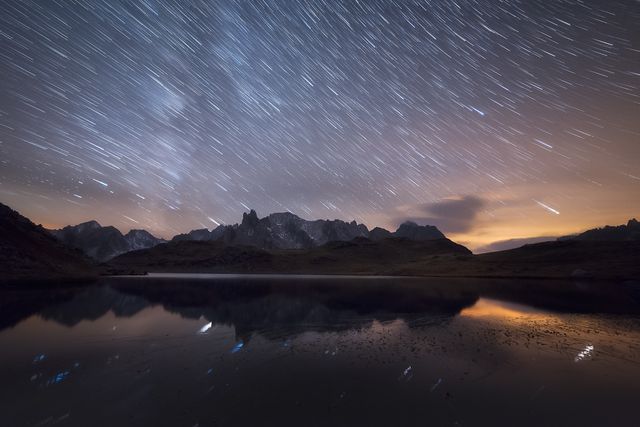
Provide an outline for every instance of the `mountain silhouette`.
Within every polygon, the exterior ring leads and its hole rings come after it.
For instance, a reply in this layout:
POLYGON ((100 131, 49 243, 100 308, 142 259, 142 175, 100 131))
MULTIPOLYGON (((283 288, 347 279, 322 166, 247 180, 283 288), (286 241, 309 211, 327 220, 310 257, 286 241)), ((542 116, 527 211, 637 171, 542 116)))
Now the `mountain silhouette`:
POLYGON ((97 274, 92 262, 79 251, 71 248, 61 243, 57 240, 40 225, 36 225, 26 218, 0 202, 0 272, 0 282, 18 279, 33 279, 80 278, 91 277, 97 274))
POLYGON ((630 219, 626 225, 625 224, 617 226, 604 226, 606 227, 592 229, 576 235, 562 237, 558 240, 598 241, 636 241, 640 240, 640 223, 635 219, 630 219))
MULTIPOLYGON (((305 220, 290 212, 274 213, 260 219, 254 209, 244 213, 240 223, 232 225, 221 225, 212 230, 198 229, 174 236, 171 242, 190 241, 220 241, 227 245, 236 245, 251 246, 263 249, 308 249, 320 246, 332 241, 350 241, 361 236, 376 241, 389 237, 400 237, 418 241, 442 239, 446 237, 434 226, 420 226, 411 222, 404 223, 393 233, 381 228, 376 228, 370 232, 364 224, 339 220, 305 220)), ((82 250, 86 255, 98 261, 103 262, 121 254, 135 250, 151 248, 167 241, 155 237, 145 230, 132 230, 124 235, 113 226, 102 226, 96 221, 89 221, 73 226, 67 226, 58 230, 50 230, 53 235, 68 246, 82 250)))
POLYGON ((145 230, 132 230, 124 236, 119 230, 112 226, 103 227, 96 221, 89 221, 73 226, 67 226, 59 230, 51 230, 51 234, 68 246, 82 250, 88 256, 98 261, 105 261, 125 252, 152 247, 165 241, 155 237, 145 230))
POLYGON ((233 225, 222 225, 211 231, 204 229, 194 230, 188 233, 175 236, 172 241, 196 240, 203 241, 221 241, 227 244, 252 246, 264 249, 307 249, 320 246, 332 241, 350 241, 358 237, 362 237, 377 241, 390 237, 399 237, 417 241, 442 239, 446 237, 434 226, 420 226, 412 222, 407 222, 401 225, 395 233, 378 227, 371 231, 363 224, 359 224, 355 221, 349 222, 338 220, 305 220, 289 212, 273 213, 263 218, 259 218, 255 210, 243 214, 242 223, 233 225))
POLYGON ((94 276, 98 273, 95 264, 85 254, 99 261, 110 260, 99 268, 102 274, 119 274, 155 272, 220 273, 396 275, 414 276, 611 279, 637 279, 640 275, 640 241, 638 237, 639 221, 631 220, 625 225, 599 228, 555 241, 525 245, 519 248, 476 255, 463 246, 449 240, 435 227, 406 222, 393 233, 378 227, 369 231, 365 225, 353 222, 323 220, 307 221, 291 213, 276 213, 260 219, 254 210, 244 214, 241 224, 221 226, 211 231, 204 229, 177 236, 168 243, 143 230, 133 230, 124 235, 113 227, 103 227, 95 220, 57 230, 48 231, 0 203, 0 264, 3 274, 1 280, 31 278, 73 278, 94 276))

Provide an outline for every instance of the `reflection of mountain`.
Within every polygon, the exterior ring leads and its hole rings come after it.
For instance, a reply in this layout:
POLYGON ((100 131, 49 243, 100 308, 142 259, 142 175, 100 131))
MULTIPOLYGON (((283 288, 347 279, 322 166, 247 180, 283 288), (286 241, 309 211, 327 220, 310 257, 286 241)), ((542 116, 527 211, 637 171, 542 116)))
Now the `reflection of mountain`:
POLYGON ((90 287, 52 288, 33 288, 12 290, 8 289, 0 291, 0 330, 13 326, 22 320, 31 316, 37 314, 48 320, 52 320, 67 326, 73 326, 84 320, 97 320, 111 310, 116 316, 131 317, 149 305, 148 301, 138 296, 122 293, 107 286, 88 286, 90 287))
POLYGON ((82 291, 78 291, 73 298, 58 305, 51 307, 47 307, 38 313, 45 319, 50 319, 67 326, 72 326, 83 320, 97 320, 108 312, 113 311, 116 316, 123 317, 131 317, 149 305, 147 301, 143 298, 122 293, 106 286, 88 287, 82 291))
POLYGON ((71 300, 78 292, 78 288, 73 288, 67 289, 63 288, 57 289, 18 289, 14 290, 6 289, 0 289, 0 330, 14 326, 22 320, 49 308, 58 306, 63 302, 71 300))
POLYGON ((246 339, 254 332, 258 331, 265 336, 286 336, 308 331, 335 331, 369 326, 373 320, 385 321, 399 319, 432 318, 440 322, 453 317, 463 309, 474 304, 478 296, 472 292, 452 290, 445 292, 440 287, 418 286, 414 281, 370 280, 326 280, 316 279, 303 281, 274 279, 224 280, 213 283, 200 280, 171 280, 150 279, 114 280, 112 285, 122 291, 140 295, 152 302, 162 304, 167 310, 178 313, 183 317, 196 319, 202 317, 214 323, 229 324, 234 326, 238 335, 246 339))
POLYGON ((70 289, 0 291, 0 329, 12 326, 21 320, 35 314, 71 327, 83 320, 95 320, 111 311, 117 316, 131 317, 150 305, 160 304, 167 310, 189 319, 205 318, 214 323, 233 325, 239 337, 247 340, 255 331, 269 338, 285 337, 308 331, 335 331, 368 327, 373 320, 384 321, 404 319, 410 324, 435 324, 447 321, 482 297, 514 302, 560 312, 639 313, 640 294, 631 286, 615 286, 610 284, 557 282, 535 283, 525 281, 481 280, 368 279, 275 277, 271 278, 222 278, 211 279, 142 277, 104 279, 101 286, 70 289))
POLYGON ((35 314, 71 327, 83 320, 96 320, 111 310, 118 316, 130 317, 151 304, 162 304, 165 309, 193 319, 203 317, 214 323, 233 325, 239 336, 248 339, 252 333, 259 332, 268 337, 285 336, 308 331, 334 331, 368 326, 374 318, 381 321, 398 319, 431 318, 435 321, 441 321, 454 316, 477 300, 476 294, 466 290, 445 292, 439 287, 422 287, 411 281, 407 283, 388 280, 293 280, 265 279, 209 281, 186 279, 118 278, 103 281, 108 285, 71 290, 59 295, 54 291, 40 291, 40 297, 24 298, 30 294, 23 292, 22 305, 19 310, 4 310, 0 312, 0 326, 12 326, 21 319, 35 314))

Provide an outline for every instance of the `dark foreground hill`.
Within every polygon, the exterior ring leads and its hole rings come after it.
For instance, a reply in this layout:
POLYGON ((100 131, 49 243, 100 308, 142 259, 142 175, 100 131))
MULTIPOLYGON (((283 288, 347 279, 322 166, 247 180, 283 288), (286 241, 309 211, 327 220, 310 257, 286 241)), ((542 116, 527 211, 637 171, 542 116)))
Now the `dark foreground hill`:
POLYGON ((131 252, 115 258, 109 264, 108 272, 117 274, 155 272, 316 274, 350 274, 470 277, 572 278, 587 279, 640 279, 640 242, 634 241, 614 242, 567 241, 549 242, 524 246, 516 249, 479 255, 474 255, 467 249, 447 239, 420 241, 392 238, 374 241, 362 237, 349 242, 332 242, 320 247, 303 250, 265 250, 247 246, 231 246, 215 241, 202 242, 186 241, 169 243, 145 250, 131 252))
POLYGON ((97 271, 91 262, 81 252, 68 247, 59 242, 42 227, 34 224, 29 220, 6 206, 0 203, 0 282, 6 282, 25 279, 33 280, 78 279, 97 276, 97 271))
POLYGON ((250 246, 227 245, 219 241, 181 241, 168 243, 144 250, 130 252, 114 258, 109 264, 110 272, 188 272, 211 273, 276 273, 299 274, 399 274, 408 266, 429 264, 434 259, 443 258, 453 260, 470 257, 471 253, 468 249, 445 238, 432 240, 418 241, 406 239, 392 238, 375 241, 364 238, 357 238, 348 242, 331 242, 315 248, 290 250, 265 250, 250 246))
POLYGON ((576 235, 562 237, 557 240, 600 241, 640 241, 640 223, 635 219, 631 219, 625 224, 614 226, 607 226, 600 228, 591 229, 576 235))
POLYGON ((402 270, 403 274, 416 275, 480 277, 560 278, 589 279, 640 279, 640 241, 587 241, 570 240, 566 241, 555 241, 526 245, 519 248, 470 256, 453 260, 442 258, 430 265, 408 266, 402 270))

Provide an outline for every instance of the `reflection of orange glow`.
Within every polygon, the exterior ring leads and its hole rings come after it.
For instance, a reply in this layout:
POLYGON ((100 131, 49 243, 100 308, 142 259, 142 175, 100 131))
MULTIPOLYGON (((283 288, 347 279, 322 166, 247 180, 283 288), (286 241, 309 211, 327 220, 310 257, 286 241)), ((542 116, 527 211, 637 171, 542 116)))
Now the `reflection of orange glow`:
POLYGON ((473 317, 489 317, 504 318, 512 320, 526 317, 527 319, 536 318, 547 318, 554 317, 546 313, 541 313, 523 305, 483 298, 480 298, 472 307, 466 308, 461 311, 460 316, 473 317))

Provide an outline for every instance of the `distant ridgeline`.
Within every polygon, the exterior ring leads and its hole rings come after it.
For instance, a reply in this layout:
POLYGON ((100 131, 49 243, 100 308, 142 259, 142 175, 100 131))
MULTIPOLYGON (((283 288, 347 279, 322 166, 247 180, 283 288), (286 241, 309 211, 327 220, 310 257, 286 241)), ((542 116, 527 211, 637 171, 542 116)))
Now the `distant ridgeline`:
MULTIPOLYGON (((289 212, 271 214, 259 219, 254 209, 248 213, 244 213, 241 224, 221 225, 212 230, 198 229, 174 236, 171 242, 188 241, 217 241, 230 245, 241 245, 252 246, 262 249, 307 249, 317 247, 333 241, 350 241, 359 237, 377 241, 387 238, 402 238, 415 241, 426 241, 447 238, 436 226, 426 225, 422 226, 412 222, 404 222, 394 233, 379 227, 369 230, 366 225, 338 220, 305 220, 289 212)), ((117 228, 110 226, 103 227, 94 220, 77 225, 50 231, 54 236, 67 245, 81 250, 88 256, 102 263, 121 254, 135 250, 151 248, 167 241, 155 237, 145 230, 132 230, 124 236, 117 228)), ((609 241, 640 240, 640 223, 633 218, 626 225, 612 226, 590 230, 577 235, 561 237, 557 240, 609 241)))
POLYGON ((368 238, 372 240, 378 240, 389 237, 402 237, 414 240, 430 240, 446 238, 435 226, 420 226, 411 222, 403 223, 394 234, 382 228, 376 228, 371 231, 363 224, 338 220, 319 220, 307 221, 291 213, 273 213, 266 217, 259 219, 255 211, 251 210, 248 214, 244 212, 241 224, 237 224, 228 226, 222 225, 211 231, 204 229, 191 231, 190 233, 175 236, 172 241, 193 240, 221 240, 228 244, 247 245, 254 246, 264 249, 306 249, 322 245, 332 241, 350 241, 358 237, 368 238))
POLYGON ((640 223, 635 219, 630 219, 626 225, 612 226, 606 226, 602 228, 595 228, 576 235, 566 236, 560 238, 557 240, 569 240, 592 241, 635 241, 640 240, 640 223))
MULTIPOLYGON (((219 241, 231 245, 245 245, 265 249, 306 249, 319 246, 334 241, 350 241, 358 237, 368 238, 375 241, 390 237, 404 238, 417 241, 444 239, 445 235, 433 226, 421 226, 411 222, 404 223, 394 233, 381 228, 375 228, 371 231, 363 224, 338 220, 321 220, 307 221, 291 213, 274 213, 260 219, 253 209, 248 213, 244 213, 241 224, 221 225, 212 230, 204 229, 193 230, 188 233, 176 235, 171 241, 219 241)), ((99 261, 105 261, 121 254, 135 250, 150 248, 167 241, 155 237, 144 230, 132 230, 125 235, 112 226, 103 227, 94 220, 74 226, 68 226, 58 230, 51 230, 52 234, 65 244, 80 249, 89 256, 99 261)))

